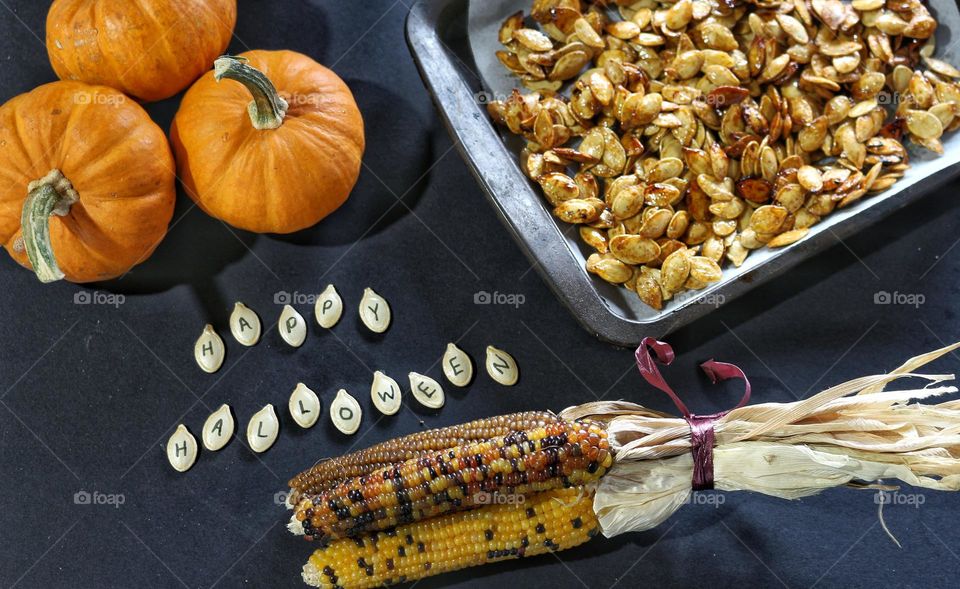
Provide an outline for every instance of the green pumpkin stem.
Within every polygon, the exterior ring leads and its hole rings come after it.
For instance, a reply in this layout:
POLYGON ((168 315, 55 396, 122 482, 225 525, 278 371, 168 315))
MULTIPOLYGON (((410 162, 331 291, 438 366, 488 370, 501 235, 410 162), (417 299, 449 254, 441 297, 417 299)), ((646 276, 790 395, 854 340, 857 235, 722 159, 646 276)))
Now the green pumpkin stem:
POLYGON ((68 213, 71 205, 78 200, 78 195, 67 178, 58 170, 53 170, 47 176, 28 185, 29 192, 22 209, 21 222, 23 246, 36 275, 41 282, 48 283, 63 279, 64 275, 60 269, 53 251, 50 238, 49 223, 51 215, 63 216, 68 213))
POLYGON ((216 60, 214 66, 214 76, 218 82, 224 78, 231 79, 243 84, 253 96, 254 100, 248 105, 248 111, 254 128, 262 130, 279 128, 282 124, 288 108, 288 103, 281 97, 272 83, 263 73, 247 64, 243 58, 225 55, 216 60))

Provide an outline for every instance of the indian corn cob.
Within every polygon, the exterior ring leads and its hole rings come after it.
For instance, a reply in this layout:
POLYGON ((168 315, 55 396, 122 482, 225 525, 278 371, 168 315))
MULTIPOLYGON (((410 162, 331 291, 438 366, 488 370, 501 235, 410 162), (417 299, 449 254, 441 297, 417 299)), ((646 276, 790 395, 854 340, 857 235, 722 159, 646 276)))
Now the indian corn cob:
POLYGON ((612 463, 606 431, 593 422, 560 421, 531 429, 470 443, 392 465, 368 475, 349 479, 322 493, 304 496, 297 505, 291 524, 291 531, 303 533, 307 538, 325 541, 377 530, 483 505, 489 493, 528 494, 553 489, 580 485, 599 479, 612 463))
POLYGON ((429 576, 491 562, 520 558, 558 551, 580 545, 599 533, 600 528, 592 507, 592 492, 582 486, 539 493, 511 503, 492 504, 476 510, 450 514, 350 539, 341 539, 315 551, 303 568, 303 579, 308 585, 326 588, 364 589, 417 580, 429 576))
POLYGON ((548 411, 529 411, 476 420, 471 422, 419 432, 395 439, 337 458, 323 461, 289 480, 291 505, 295 505, 302 494, 314 494, 329 490, 345 479, 366 475, 394 464, 471 442, 506 435, 514 431, 524 431, 561 421, 556 415, 548 411))
MULTIPOLYGON (((617 401, 582 404, 562 411, 559 422, 422 455, 336 484, 331 491, 305 497, 296 514, 295 529, 330 540, 314 552, 303 568, 303 578, 310 586, 361 589, 408 581, 489 562, 523 557, 573 547, 602 532, 606 537, 657 527, 685 502, 697 483, 691 470, 692 426, 686 418, 675 418, 632 403, 617 401), (321 525, 345 525, 351 537, 327 537, 327 531, 314 525, 314 515, 325 510, 321 525), (461 500, 471 484, 481 499, 469 505, 461 500), (579 469, 588 474, 574 482, 566 473, 579 469), (529 485, 531 472, 541 484, 529 485)), ((959 343, 911 359, 890 373, 859 378, 830 388, 800 402, 742 406, 718 415, 713 445, 715 488, 747 490, 793 500, 831 487, 893 478, 925 488, 960 491, 960 447, 954 434, 960 419, 960 405, 956 400, 928 406, 915 401, 958 392, 956 387, 938 384, 952 376, 918 374, 915 369, 959 347, 959 343), (926 379, 931 383, 920 389, 886 390, 888 383, 907 377, 926 379)), ((644 376, 660 376, 641 363, 644 376)), ((663 379, 647 378, 660 389, 663 379)))

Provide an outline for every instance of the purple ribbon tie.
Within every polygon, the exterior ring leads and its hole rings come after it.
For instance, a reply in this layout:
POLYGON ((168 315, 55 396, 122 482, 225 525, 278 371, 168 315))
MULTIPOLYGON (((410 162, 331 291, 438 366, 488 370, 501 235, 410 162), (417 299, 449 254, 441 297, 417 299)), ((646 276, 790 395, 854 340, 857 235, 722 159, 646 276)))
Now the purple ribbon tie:
POLYGON ((714 488, 713 448, 715 444, 715 422, 734 409, 742 407, 749 402, 751 391, 750 384, 742 369, 732 364, 710 360, 701 364, 701 368, 715 385, 719 381, 735 378, 744 380, 745 391, 741 400, 733 409, 709 415, 700 415, 692 414, 680 398, 665 381, 656 364, 670 365, 675 357, 672 347, 667 343, 648 337, 642 341, 635 354, 639 371, 648 383, 666 393, 681 413, 691 429, 691 450, 694 465, 692 483, 693 490, 708 490, 714 488))

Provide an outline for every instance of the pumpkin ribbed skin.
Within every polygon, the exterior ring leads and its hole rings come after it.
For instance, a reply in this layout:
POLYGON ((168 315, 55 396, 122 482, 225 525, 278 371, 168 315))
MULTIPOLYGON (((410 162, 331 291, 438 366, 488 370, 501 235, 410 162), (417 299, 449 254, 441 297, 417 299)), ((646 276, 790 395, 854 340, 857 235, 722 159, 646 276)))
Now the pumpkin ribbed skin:
POLYGON ((137 103, 112 88, 62 81, 44 85, 10 100, 0 108, 0 241, 15 260, 27 268, 32 267, 18 242, 21 235, 21 215, 29 183, 42 178, 53 170, 60 170, 80 196, 66 215, 49 217, 51 247, 67 281, 92 282, 117 277, 149 257, 164 236, 173 213, 176 192, 173 157, 163 132, 137 103))
POLYGON ((109 86, 145 101, 155 101, 170 97, 182 90, 208 69, 215 58, 225 50, 230 41, 237 17, 236 0, 54 0, 47 18, 46 43, 51 64, 59 78, 109 86))
POLYGON ((255 129, 247 108, 252 101, 251 93, 243 84, 227 79, 217 82, 212 71, 202 76, 185 95, 171 128, 171 141, 177 160, 179 176, 189 194, 205 212, 238 228, 260 233, 289 233, 312 226, 339 207, 347 198, 358 177, 364 148, 363 120, 350 90, 336 74, 307 56, 291 51, 257 51, 237 55, 269 78, 289 106, 281 126, 275 129, 255 129))

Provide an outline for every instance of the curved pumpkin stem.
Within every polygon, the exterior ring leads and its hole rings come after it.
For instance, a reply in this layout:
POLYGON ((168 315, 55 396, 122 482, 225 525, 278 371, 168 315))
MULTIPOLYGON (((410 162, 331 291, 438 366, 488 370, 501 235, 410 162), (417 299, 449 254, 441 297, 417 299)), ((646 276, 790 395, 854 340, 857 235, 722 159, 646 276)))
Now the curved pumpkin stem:
POLYGON ((53 170, 47 176, 28 185, 29 193, 24 203, 21 216, 22 235, 24 248, 35 273, 41 282, 48 283, 63 279, 64 275, 58 265, 51 244, 49 228, 49 220, 52 215, 63 216, 69 212, 70 206, 78 200, 79 196, 67 178, 58 170, 53 170))
POLYGON ((225 55, 216 60, 214 66, 214 76, 218 82, 224 78, 235 80, 243 84, 250 92, 255 100, 248 105, 248 111, 254 128, 262 130, 279 128, 282 124, 288 108, 288 103, 280 96, 272 82, 260 71, 246 64, 244 58, 225 55))

